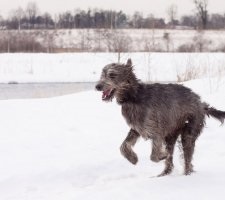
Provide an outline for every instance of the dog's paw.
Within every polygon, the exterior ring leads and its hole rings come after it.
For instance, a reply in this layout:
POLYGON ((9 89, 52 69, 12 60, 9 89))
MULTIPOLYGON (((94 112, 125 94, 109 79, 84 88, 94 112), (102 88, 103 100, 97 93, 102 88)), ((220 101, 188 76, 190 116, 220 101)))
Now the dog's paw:
POLYGON ((138 160, 138 158, 136 154, 133 154, 131 155, 127 157, 126 157, 128 161, 135 165, 137 164, 138 160))
POLYGON ((190 166, 185 169, 184 175, 190 175, 195 172, 193 168, 193 165, 191 163, 190 166))
POLYGON ((155 162, 159 162, 161 160, 157 157, 159 156, 153 155, 151 155, 150 158, 151 161, 155 162))
POLYGON ((167 152, 161 152, 158 156, 159 161, 160 160, 163 160, 167 158, 168 154, 167 152))
POLYGON ((162 172, 162 173, 157 176, 160 177, 168 175, 172 173, 174 166, 172 162, 167 163, 169 162, 167 162, 165 168, 162 172))
POLYGON ((162 173, 161 173, 156 177, 162 177, 168 175, 172 173, 172 167, 170 168, 165 169, 162 173))
POLYGON ((167 158, 168 155, 167 152, 161 152, 159 155, 155 154, 151 154, 150 159, 154 162, 158 162, 167 158))
POLYGON ((120 148, 121 154, 130 162, 135 165, 138 161, 138 158, 135 152, 133 152, 130 146, 129 146, 125 143, 123 143, 120 148))

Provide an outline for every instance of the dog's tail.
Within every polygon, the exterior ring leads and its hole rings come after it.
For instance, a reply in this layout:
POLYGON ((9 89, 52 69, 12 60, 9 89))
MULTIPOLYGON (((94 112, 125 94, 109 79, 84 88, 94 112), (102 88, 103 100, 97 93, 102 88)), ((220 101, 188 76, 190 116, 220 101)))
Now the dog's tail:
POLYGON ((221 111, 209 106, 208 104, 204 103, 204 107, 206 115, 209 117, 211 116, 215 118, 221 122, 222 125, 224 123, 225 115, 225 111, 221 111))

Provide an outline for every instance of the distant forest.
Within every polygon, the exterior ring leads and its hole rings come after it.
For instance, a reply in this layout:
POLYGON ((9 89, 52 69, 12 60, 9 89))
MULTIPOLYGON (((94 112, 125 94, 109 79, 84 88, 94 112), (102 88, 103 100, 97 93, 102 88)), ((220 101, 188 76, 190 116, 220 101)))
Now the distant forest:
POLYGON ((100 28, 109 29, 133 28, 138 29, 160 29, 169 28, 176 29, 174 28, 185 29, 225 29, 225 14, 209 14, 208 9, 208 0, 194 0, 193 2, 196 8, 193 14, 180 17, 180 19, 177 18, 177 9, 176 5, 171 5, 167 10, 168 21, 166 22, 164 18, 156 18, 151 14, 145 16, 140 12, 136 12, 131 15, 126 14, 122 11, 118 11, 98 9, 90 9, 86 10, 74 9, 74 11, 68 11, 53 15, 47 12, 43 13, 40 11, 36 2, 29 2, 24 10, 20 7, 11 11, 7 18, 0 17, 0 29, 14 30, 44 29, 71 29, 92 28, 96 29, 100 28))
POLYGON ((129 15, 121 11, 97 9, 88 9, 86 10, 76 9, 52 15, 49 13, 40 11, 36 2, 30 2, 23 8, 20 7, 11 11, 8 17, 3 18, 0 14, 0 53, 9 52, 7 53, 24 52, 44 52, 49 53, 72 52, 117 52, 119 56, 123 52, 225 52, 225 14, 217 13, 215 14, 209 13, 208 4, 208 0, 193 0, 193 5, 194 9, 192 14, 182 16, 178 18, 178 8, 174 3, 165 10, 166 18, 156 18, 153 14, 144 15, 140 12, 135 12, 129 15), (204 31, 206 30, 217 30, 215 31, 204 31))

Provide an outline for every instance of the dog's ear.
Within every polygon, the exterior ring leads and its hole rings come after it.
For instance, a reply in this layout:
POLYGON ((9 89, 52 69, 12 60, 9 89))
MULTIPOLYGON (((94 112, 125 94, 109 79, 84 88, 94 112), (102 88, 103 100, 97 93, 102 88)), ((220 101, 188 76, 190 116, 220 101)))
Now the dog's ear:
POLYGON ((128 67, 132 67, 132 60, 129 58, 127 61, 126 66, 128 67))

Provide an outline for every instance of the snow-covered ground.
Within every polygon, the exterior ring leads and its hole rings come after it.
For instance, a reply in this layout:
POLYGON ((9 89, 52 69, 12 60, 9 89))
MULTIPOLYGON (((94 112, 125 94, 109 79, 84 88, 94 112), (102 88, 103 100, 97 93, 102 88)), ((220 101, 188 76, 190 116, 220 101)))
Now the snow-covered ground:
MULTIPOLYGON (((150 150, 150 142, 140 139, 135 148, 139 158, 139 163, 134 167, 121 156, 119 148, 129 129, 121 115, 120 108, 115 102, 105 104, 101 100, 101 94, 95 91, 89 91, 76 94, 53 98, 26 100, 4 100, 0 101, 0 179, 0 200, 103 200, 107 199, 114 200, 150 200, 176 200, 180 199, 187 200, 193 199, 220 200, 224 199, 225 193, 225 126, 220 126, 219 122, 211 118, 207 120, 207 125, 197 143, 194 158, 194 162, 196 173, 190 176, 182 175, 183 169, 179 151, 176 147, 175 158, 175 169, 171 175, 159 178, 153 177, 162 171, 164 162, 154 163, 149 160, 150 150)), ((225 110, 225 77, 211 79, 207 78, 184 83, 201 95, 203 100, 220 109, 225 110)), ((100 67, 92 77, 99 76, 100 67)), ((54 62, 53 55, 50 60, 54 62)), ((69 55, 72 60, 74 55, 69 55)))
MULTIPOLYGON (((161 29, 118 29, 114 30, 106 29, 73 29, 69 30, 61 29, 59 30, 20 30, 21 36, 25 35, 28 37, 30 36, 38 40, 46 49, 51 48, 56 48, 60 52, 74 51, 102 52, 112 51, 118 48, 120 42, 124 45, 119 47, 119 48, 129 52, 157 51, 168 52, 166 51, 174 52, 179 51, 181 46, 184 52, 188 52, 191 46, 191 51, 202 51, 207 52, 224 51, 225 43, 225 30, 210 30, 199 32, 195 30, 183 30, 161 29)), ((18 36, 18 31, 12 30, 10 31, 1 31, 1 38, 8 38, 8 34, 18 36)))
MULTIPOLYGON (((203 51, 215 51, 224 48, 225 42, 224 44, 225 37, 224 30, 208 30, 203 32, 199 32, 195 30, 182 30, 160 29, 119 29, 115 30, 101 29, 75 29, 71 30, 66 30, 50 31, 48 32, 50 35, 55 33, 54 41, 57 47, 64 48, 73 48, 83 50, 94 51, 105 51, 109 50, 109 46, 114 50, 116 46, 109 43, 124 42, 124 48, 134 52, 154 50, 153 49, 160 51, 166 51, 168 50, 172 52, 177 51, 180 46, 185 45, 189 45, 193 44, 196 48, 198 42, 201 42, 202 44, 203 51), (168 35, 169 40, 165 40, 165 34, 169 34, 168 35)), ((42 38, 44 34, 38 33, 39 37, 42 38)))
MULTIPOLYGON (((20 53, 18 54, 0 54, 0 83, 19 82, 88 82, 97 81, 101 72, 103 66, 109 63, 118 61, 118 55, 114 53, 73 53, 51 54, 26 54, 20 53)), ((138 77, 145 81, 170 81, 185 80, 185 77, 191 76, 192 79, 197 78, 219 76, 225 75, 225 53, 125 53, 121 55, 121 62, 126 62, 127 58, 132 58, 136 73, 137 73, 138 77)))

